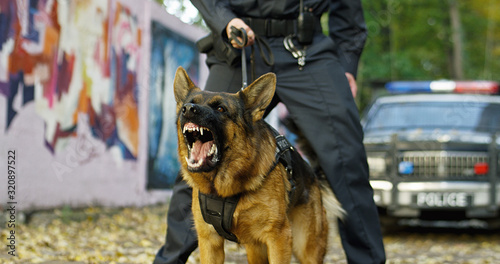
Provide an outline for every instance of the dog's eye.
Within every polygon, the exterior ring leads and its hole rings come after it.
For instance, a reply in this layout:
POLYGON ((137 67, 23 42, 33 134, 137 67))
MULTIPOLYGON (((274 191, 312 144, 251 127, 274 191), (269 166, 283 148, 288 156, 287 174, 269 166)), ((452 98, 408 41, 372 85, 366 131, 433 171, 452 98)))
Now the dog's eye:
POLYGON ((226 110, 223 106, 219 106, 215 109, 219 112, 222 113, 226 112, 226 110))

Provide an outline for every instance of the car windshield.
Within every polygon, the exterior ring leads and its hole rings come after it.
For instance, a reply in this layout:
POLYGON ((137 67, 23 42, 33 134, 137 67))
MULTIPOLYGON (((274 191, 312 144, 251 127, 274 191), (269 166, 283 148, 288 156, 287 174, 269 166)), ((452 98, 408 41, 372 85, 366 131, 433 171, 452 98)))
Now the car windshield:
POLYGON ((371 115, 365 126, 365 132, 388 131, 398 131, 416 129, 451 129, 471 131, 490 132, 495 132, 500 131, 500 104, 472 102, 399 102, 397 103, 389 103, 381 105, 377 111, 371 115))

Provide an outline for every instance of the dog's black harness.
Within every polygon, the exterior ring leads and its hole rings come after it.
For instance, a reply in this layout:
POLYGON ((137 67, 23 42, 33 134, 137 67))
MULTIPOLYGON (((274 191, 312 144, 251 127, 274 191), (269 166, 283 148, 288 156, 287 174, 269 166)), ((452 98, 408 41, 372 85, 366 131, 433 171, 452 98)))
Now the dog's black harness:
POLYGON ((238 194, 234 196, 223 198, 216 195, 206 194, 199 192, 199 201, 202 214, 203 218, 205 222, 212 225, 220 236, 224 237, 224 238, 234 242, 238 242, 237 238, 234 234, 229 231, 231 227, 233 215, 237 204, 241 196, 238 194))
MULTIPOLYGON (((199 202, 201 211, 204 221, 213 226, 219 235, 233 242, 238 242, 237 237, 232 233, 230 231, 232 224, 233 215, 240 197, 240 194, 224 198, 216 195, 206 194, 199 192, 199 202)), ((292 197, 295 190, 295 183, 292 177, 293 173, 291 152, 294 148, 284 136, 279 134, 275 129, 268 125, 276 139, 275 161, 266 176, 281 162, 285 168, 288 174, 288 178, 291 184, 291 189, 289 193, 289 197, 292 197)))

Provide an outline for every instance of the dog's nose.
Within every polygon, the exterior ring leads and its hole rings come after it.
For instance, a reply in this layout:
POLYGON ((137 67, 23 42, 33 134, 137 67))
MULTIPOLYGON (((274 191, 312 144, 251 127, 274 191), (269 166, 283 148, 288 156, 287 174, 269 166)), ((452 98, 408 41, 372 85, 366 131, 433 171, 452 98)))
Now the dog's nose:
POLYGON ((196 104, 188 103, 186 105, 185 103, 182 109, 182 113, 185 114, 190 113, 197 114, 195 113, 199 112, 198 106, 196 104))

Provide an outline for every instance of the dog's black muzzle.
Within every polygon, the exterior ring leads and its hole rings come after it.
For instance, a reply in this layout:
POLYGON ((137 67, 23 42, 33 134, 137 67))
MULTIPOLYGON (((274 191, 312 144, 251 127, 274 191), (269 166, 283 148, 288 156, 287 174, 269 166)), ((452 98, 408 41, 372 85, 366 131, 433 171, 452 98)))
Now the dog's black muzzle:
POLYGON ((181 110, 182 111, 182 115, 186 118, 192 118, 201 113, 201 108, 199 105, 190 103, 185 103, 187 104, 184 104, 181 110))

